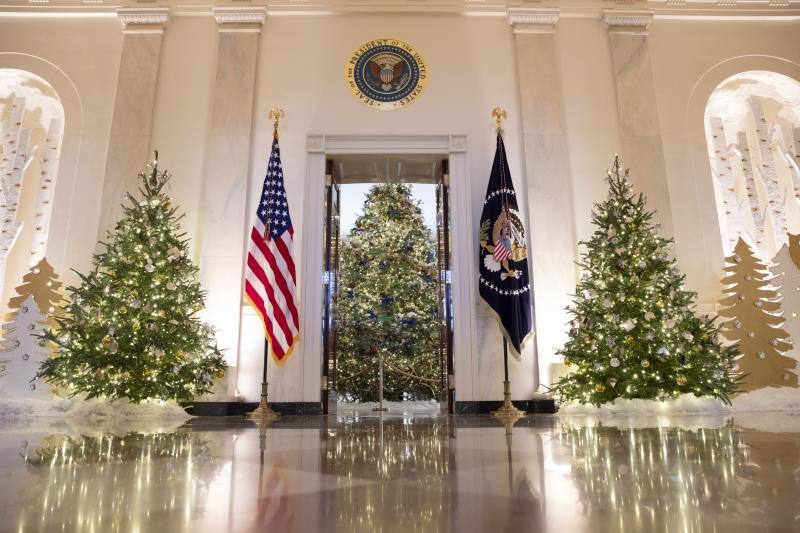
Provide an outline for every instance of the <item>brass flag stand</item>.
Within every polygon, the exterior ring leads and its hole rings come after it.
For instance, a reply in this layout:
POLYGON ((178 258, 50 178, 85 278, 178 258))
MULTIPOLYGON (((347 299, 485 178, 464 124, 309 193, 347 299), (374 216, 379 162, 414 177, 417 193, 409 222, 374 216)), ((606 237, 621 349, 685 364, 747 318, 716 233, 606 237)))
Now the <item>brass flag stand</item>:
MULTIPOLYGON (((255 410, 248 414, 248 418, 253 419, 261 423, 278 418, 280 414, 269 407, 268 402, 268 389, 267 372, 269 356, 269 340, 265 338, 264 347, 264 356, 262 377, 261 396, 259 405, 255 410)), ((280 119, 284 116, 283 110, 278 108, 272 108, 269 112, 269 117, 273 123, 273 135, 276 140, 278 137, 278 127, 280 119)))
MULTIPOLYGON (((504 334, 503 339, 504 369, 504 374, 503 389, 504 399, 502 407, 496 411, 492 412, 492 416, 499 418, 514 419, 525 416, 525 413, 513 406, 511 399, 511 389, 508 368, 508 342, 504 334)), ((499 107, 492 109, 492 116, 495 120, 496 124, 496 130, 499 135, 503 135, 502 121, 508 117, 506 111, 499 107)))

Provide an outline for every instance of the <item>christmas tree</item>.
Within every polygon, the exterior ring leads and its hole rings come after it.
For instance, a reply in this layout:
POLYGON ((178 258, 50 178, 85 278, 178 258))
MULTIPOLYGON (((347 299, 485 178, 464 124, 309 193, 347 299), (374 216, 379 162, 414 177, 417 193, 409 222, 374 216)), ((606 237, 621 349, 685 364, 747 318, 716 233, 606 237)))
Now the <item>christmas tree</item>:
POLYGON ((635 195, 628 180, 628 172, 620 173, 620 162, 618 156, 608 174, 609 192, 607 200, 596 205, 592 217, 596 229, 589 242, 581 242, 587 249, 582 258, 583 275, 577 286, 575 299, 569 310, 573 316, 567 342, 560 352, 566 364, 575 366, 574 371, 556 383, 555 392, 562 399, 599 405, 619 398, 664 399, 684 393, 713 396, 728 401, 728 396, 736 390, 732 367, 736 348, 721 346, 717 339, 718 329, 711 318, 697 316, 693 310, 695 294, 684 289, 684 280, 669 252, 670 240, 659 236, 652 222, 653 214, 646 209, 644 195, 635 195))
POLYGON ((105 249, 93 257, 93 270, 86 274, 79 274, 81 285, 68 287, 69 297, 61 317, 56 317, 57 326, 46 333, 45 338, 58 346, 59 352, 43 362, 38 375, 52 384, 65 387, 70 394, 84 393, 89 397, 127 398, 134 403, 148 398, 186 400, 210 391, 214 377, 222 374, 225 367, 211 328, 200 321, 197 314, 204 306, 204 295, 197 280, 197 269, 187 257, 188 241, 180 231, 177 210, 163 191, 171 175, 157 170, 157 160, 141 175, 140 201, 129 195, 123 207, 124 215, 103 245, 105 249))
POLYGON ((378 399, 378 359, 381 354, 384 361, 384 396, 390 400, 434 398, 439 390, 439 362, 438 358, 439 322, 437 307, 436 256, 430 232, 424 223, 420 209, 411 199, 409 186, 402 184, 381 184, 373 187, 368 193, 363 212, 342 242, 340 274, 341 280, 338 304, 339 328, 337 366, 337 391, 345 398, 358 401, 374 401, 378 399))
POLYGON ((46 329, 55 325, 54 316, 57 310, 57 303, 62 299, 57 289, 62 285, 50 264, 43 257, 23 278, 23 283, 15 289, 18 295, 10 299, 9 304, 10 311, 2 327, 3 333, 2 347, 8 378, 4 380, 3 388, 5 392, 15 397, 40 398, 50 390, 47 384, 35 378, 41 363, 52 355, 53 345, 41 339, 46 329))
MULTIPOLYGON (((729 295, 720 302, 725 307, 719 315, 731 319, 722 324, 723 335, 731 341, 738 343, 737 347, 742 354, 736 363, 744 376, 742 389, 748 391, 770 386, 798 386, 798 376, 792 371, 797 361, 782 354, 793 347, 788 341, 790 335, 780 327, 785 321, 778 314, 781 308, 777 291, 770 285, 771 277, 767 267, 753 252, 744 240, 740 238, 735 246, 733 255, 727 258, 725 270, 728 274, 722 281, 725 286, 724 293, 729 295)), ((780 259, 785 262, 785 254, 780 259)))

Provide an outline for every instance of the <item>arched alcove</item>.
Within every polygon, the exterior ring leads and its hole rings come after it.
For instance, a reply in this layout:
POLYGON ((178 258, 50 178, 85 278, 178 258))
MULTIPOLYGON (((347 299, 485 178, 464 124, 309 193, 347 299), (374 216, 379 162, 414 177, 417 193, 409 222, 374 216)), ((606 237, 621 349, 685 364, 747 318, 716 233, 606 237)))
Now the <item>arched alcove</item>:
POLYGON ((786 75, 762 70, 753 70, 732 75, 717 85, 706 102, 704 120, 708 154, 713 180, 723 253, 729 255, 740 235, 757 248, 764 259, 771 259, 787 240, 787 235, 800 233, 800 172, 798 155, 800 151, 800 82, 786 75))
POLYGON ((53 193, 57 176, 64 131, 64 107, 55 89, 44 79, 28 71, 12 68, 0 68, 0 283, 3 306, 13 292, 13 287, 20 282, 24 273, 44 256, 47 243, 52 209, 53 193))

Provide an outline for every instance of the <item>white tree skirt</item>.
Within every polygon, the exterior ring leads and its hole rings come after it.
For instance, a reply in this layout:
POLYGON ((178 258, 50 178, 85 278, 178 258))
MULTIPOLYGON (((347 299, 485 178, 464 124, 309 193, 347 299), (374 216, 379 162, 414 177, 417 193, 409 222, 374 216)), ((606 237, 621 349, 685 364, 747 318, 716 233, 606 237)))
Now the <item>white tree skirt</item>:
POLYGON ((620 399, 598 406, 573 402, 566 402, 559 407, 559 416, 580 415, 592 415, 597 416, 623 414, 629 415, 704 414, 732 414, 752 412, 775 412, 800 411, 800 388, 780 387, 782 388, 770 387, 738 395, 732 401, 730 406, 715 398, 709 397, 698 397, 692 394, 684 394, 676 398, 664 401, 633 399, 620 399))
POLYGON ((121 426, 142 431, 179 426, 191 417, 174 401, 144 401, 139 404, 133 404, 125 400, 110 401, 107 399, 95 398, 88 400, 81 398, 61 398, 54 396, 46 400, 14 398, 0 392, 0 422, 3 426, 50 427, 60 421, 65 421, 70 425, 84 425, 88 427, 97 424, 107 427, 121 426))

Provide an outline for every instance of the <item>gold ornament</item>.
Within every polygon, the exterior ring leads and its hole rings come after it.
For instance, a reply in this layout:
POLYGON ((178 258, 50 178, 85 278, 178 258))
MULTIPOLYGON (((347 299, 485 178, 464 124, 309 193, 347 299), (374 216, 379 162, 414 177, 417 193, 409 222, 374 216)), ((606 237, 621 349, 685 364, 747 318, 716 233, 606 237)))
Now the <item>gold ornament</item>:
POLYGON ((572 361, 570 357, 565 357, 564 360, 564 364, 568 366, 570 366, 572 365, 572 361))
POLYGON ((687 383, 687 379, 686 377, 682 375, 678 375, 676 378, 676 383, 681 386, 685 385, 687 383))
POLYGON ((105 335, 102 339, 102 344, 105 348, 109 348, 109 347, 113 341, 112 337, 108 335, 105 335))
POLYGON ((139 331, 141 326, 140 325, 139 321, 137 320, 132 323, 132 327, 133 331, 139 331))
POLYGON ((624 339, 624 342, 629 345, 631 345, 632 344, 634 339, 633 338, 631 335, 627 335, 624 339))
POLYGON ((602 384, 598 383, 595 387, 596 392, 601 393, 605 391, 605 386, 602 384))
POLYGON ((648 359, 643 359, 641 362, 641 366, 644 368, 648 368, 650 365, 650 363, 648 359))
POLYGON ((124 315, 125 314, 127 313, 127 309, 125 306, 121 306, 118 310, 119 313, 124 315))

